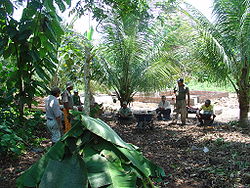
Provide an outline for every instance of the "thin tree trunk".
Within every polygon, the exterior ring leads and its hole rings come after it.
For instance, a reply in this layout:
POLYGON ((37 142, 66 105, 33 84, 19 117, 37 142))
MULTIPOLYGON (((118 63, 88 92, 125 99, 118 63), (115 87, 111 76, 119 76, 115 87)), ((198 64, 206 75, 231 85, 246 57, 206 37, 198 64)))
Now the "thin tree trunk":
POLYGON ((84 71, 84 75, 85 91, 84 106, 84 110, 87 116, 88 115, 90 114, 90 66, 89 68, 90 64, 90 49, 87 47, 85 47, 85 56, 84 71))
POLYGON ((15 46, 17 65, 18 70, 17 74, 18 76, 17 80, 18 86, 18 104, 19 118, 20 122, 22 122, 24 114, 24 85, 22 65, 22 58, 20 54, 19 56, 18 50, 18 46, 15 46))

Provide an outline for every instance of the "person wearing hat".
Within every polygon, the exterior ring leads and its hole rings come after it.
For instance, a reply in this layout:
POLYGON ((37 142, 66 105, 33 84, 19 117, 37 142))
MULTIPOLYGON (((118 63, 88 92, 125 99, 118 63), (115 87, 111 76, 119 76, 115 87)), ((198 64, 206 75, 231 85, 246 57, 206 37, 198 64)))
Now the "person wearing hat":
POLYGON ((52 145, 58 141, 59 141, 61 137, 61 133, 63 128, 62 123, 62 112, 60 109, 60 107, 59 102, 57 98, 58 98, 60 94, 60 89, 57 87, 55 87, 50 90, 50 94, 45 100, 46 119, 48 120, 46 122, 49 132, 50 130, 51 136, 52 145))
POLYGON ((211 101, 208 99, 204 102, 206 103, 202 105, 197 112, 197 117, 200 123, 200 126, 203 126, 205 124, 205 120, 209 126, 210 125, 213 123, 215 117, 216 117, 213 110, 213 105, 211 105, 211 101))
POLYGON ((79 90, 74 90, 74 95, 72 96, 73 98, 73 106, 74 106, 80 111, 82 111, 83 110, 82 105, 82 101, 81 103, 80 97, 78 91, 79 90))
POLYGON ((175 106, 175 108, 176 114, 172 123, 176 124, 178 119, 179 114, 181 114, 181 120, 182 124, 180 125, 185 125, 186 123, 186 115, 187 111, 186 106, 186 95, 188 98, 188 106, 190 106, 190 97, 189 88, 184 84, 184 80, 181 78, 177 80, 177 87, 175 87, 174 92, 176 101, 175 106))
POLYGON ((121 120, 131 120, 133 119, 133 115, 131 110, 132 109, 128 108, 127 103, 125 100, 122 104, 122 106, 119 110, 118 113, 119 117, 117 117, 121 120))
POLYGON ((63 109, 65 125, 65 130, 63 131, 67 132, 71 127, 70 121, 70 117, 69 110, 72 109, 73 109, 73 98, 71 94, 71 90, 73 90, 73 84, 71 82, 67 82, 66 85, 66 90, 62 93, 61 98, 62 96, 63 109))

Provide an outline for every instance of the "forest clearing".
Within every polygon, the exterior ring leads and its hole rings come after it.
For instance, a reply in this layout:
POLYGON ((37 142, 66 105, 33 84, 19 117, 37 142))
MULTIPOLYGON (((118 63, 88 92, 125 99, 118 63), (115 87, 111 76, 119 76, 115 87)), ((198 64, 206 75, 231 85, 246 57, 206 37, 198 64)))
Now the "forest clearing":
POLYGON ((191 188, 250 188, 250 29, 250 0, 83 0, 0 0, 0 187, 7 188, 17 187, 62 188, 151 188, 156 187, 191 188))
MULTIPOLYGON (((198 127, 194 114, 189 115, 187 126, 174 125, 170 125, 171 121, 154 121, 154 130, 149 130, 137 131, 135 123, 130 125, 120 125, 110 116, 102 117, 121 137, 125 141, 138 146, 145 156, 160 166, 165 170, 167 177, 160 183, 156 183, 159 187, 168 188, 198 188, 215 187, 219 188, 224 187, 230 188, 231 187, 245 188, 249 186, 250 182, 249 172, 250 164, 250 137, 248 131, 240 128, 235 125, 237 118, 237 102, 235 94, 229 94, 229 97, 213 99, 222 107, 222 114, 218 115, 213 126, 207 127, 198 127), (227 122, 228 118, 232 121, 227 122), (209 151, 204 150, 206 147, 209 151)), ((50 147, 51 143, 49 139, 49 134, 44 125, 39 126, 39 136, 43 139, 36 148, 29 148, 28 152, 24 154, 17 160, 1 160, 1 188, 8 188, 15 187, 15 181, 18 176, 40 158, 43 153, 50 147)), ((143 110, 144 103, 138 103, 135 102, 132 107, 138 110, 137 106, 143 110)), ((97 96, 95 100, 99 101, 103 100, 97 96)), ((151 110, 156 106, 152 104, 148 106, 153 106, 151 110)), ((105 104, 110 107, 110 102, 105 104)))

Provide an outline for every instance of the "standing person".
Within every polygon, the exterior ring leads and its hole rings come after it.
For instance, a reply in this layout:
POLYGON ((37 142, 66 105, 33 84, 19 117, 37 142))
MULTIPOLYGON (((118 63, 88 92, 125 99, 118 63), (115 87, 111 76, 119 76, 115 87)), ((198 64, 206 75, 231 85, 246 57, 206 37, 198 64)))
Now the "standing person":
POLYGON ((69 110, 72 109, 73 109, 73 98, 70 92, 71 92, 72 89, 73 91, 73 84, 71 82, 67 82, 66 86, 66 90, 62 93, 62 97, 63 109, 64 117, 65 127, 64 132, 67 132, 71 127, 70 119, 70 115, 69 110))
POLYGON ((62 123, 62 112, 60 109, 60 107, 59 102, 57 98, 58 98, 60 94, 60 89, 57 87, 55 87, 51 89, 50 94, 45 100, 45 104, 46 116, 47 121, 46 123, 49 130, 51 134, 51 137, 52 145, 61 139, 61 132, 63 128, 62 123))
POLYGON ((79 90, 74 90, 73 101, 73 106, 75 106, 76 107, 78 111, 82 111, 83 109, 81 99, 80 101, 80 97, 78 91, 79 90))
POLYGON ((184 84, 184 80, 181 78, 177 80, 177 87, 175 87, 174 92, 176 98, 176 102, 175 107, 176 113, 175 117, 173 121, 174 124, 176 124, 178 119, 179 113, 181 114, 181 120, 182 124, 180 125, 185 125, 186 123, 186 115, 187 111, 186 106, 186 94, 188 97, 188 106, 190 106, 190 97, 189 88, 184 84))
POLYGON ((171 109, 169 101, 166 101, 166 96, 162 96, 161 99, 160 103, 159 104, 157 109, 156 110, 157 115, 158 113, 157 119, 160 120, 170 120, 170 117, 171 109), (163 118, 162 116, 163 114, 163 118))

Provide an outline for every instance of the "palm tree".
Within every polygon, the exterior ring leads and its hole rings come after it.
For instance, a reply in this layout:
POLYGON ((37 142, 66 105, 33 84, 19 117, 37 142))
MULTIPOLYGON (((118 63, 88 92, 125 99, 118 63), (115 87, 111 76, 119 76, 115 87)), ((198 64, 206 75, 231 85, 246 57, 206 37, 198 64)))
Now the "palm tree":
POLYGON ((207 20, 202 14, 189 5, 187 11, 183 11, 195 20, 199 27, 199 34, 200 38, 197 42, 197 47, 195 50, 195 58, 205 66, 207 75, 211 81, 219 82, 228 80, 233 85, 238 97, 240 112, 239 122, 242 127, 248 127, 248 117, 250 98, 250 47, 249 49, 250 35, 249 29, 250 23, 250 1, 246 0, 215 0, 213 13, 216 20, 212 23, 207 20))
POLYGON ((139 91, 146 91, 159 90, 165 87, 167 80, 171 78, 170 70, 175 71, 171 68, 169 61, 165 61, 165 63, 160 69, 158 66, 159 61, 163 61, 166 58, 163 53, 159 52, 160 47, 156 48, 161 43, 155 44, 153 33, 145 27, 140 29, 140 21, 135 15, 129 15, 125 17, 120 17, 115 14, 112 18, 108 19, 102 27, 104 35, 104 41, 100 51, 102 64, 102 82, 104 83, 114 90, 121 104, 124 101, 131 102, 134 94, 139 91))

